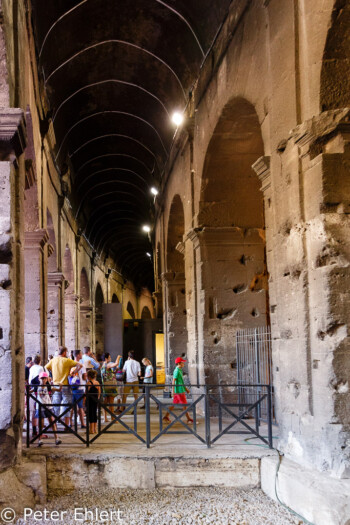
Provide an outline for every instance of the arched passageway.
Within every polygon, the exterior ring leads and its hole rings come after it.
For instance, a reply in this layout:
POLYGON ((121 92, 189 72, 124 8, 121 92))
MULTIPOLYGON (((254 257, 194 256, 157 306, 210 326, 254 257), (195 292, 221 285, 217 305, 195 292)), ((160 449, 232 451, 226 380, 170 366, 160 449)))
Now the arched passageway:
POLYGON ((200 229, 198 236, 200 247, 200 265, 198 271, 201 281, 201 288, 204 299, 200 315, 201 329, 203 333, 203 345, 200 351, 204 368, 204 376, 209 383, 235 382, 235 334, 238 329, 260 326, 267 324, 267 275, 265 257, 265 242, 263 196, 260 190, 258 178, 252 168, 253 164, 264 154, 264 150, 258 117, 253 106, 244 99, 235 99, 226 105, 217 124, 207 150, 203 172, 198 222, 200 229))
POLYGON ((135 319, 136 315, 135 317, 135 311, 133 306, 131 302, 129 301, 127 305, 127 311, 130 316, 131 319, 135 319))
POLYGON ((91 347, 91 320, 92 308, 90 302, 90 292, 88 276, 85 268, 82 268, 80 275, 80 347, 89 346, 91 347))
POLYGON ((146 306, 144 306, 142 310, 141 317, 141 319, 152 319, 152 316, 150 311, 148 307, 146 306))
POLYGON ((104 297, 101 285, 98 283, 96 288, 95 295, 95 352, 98 354, 102 354, 104 351, 104 336, 103 315, 103 311, 104 297))
POLYGON ((63 272, 65 280, 64 282, 65 286, 64 302, 65 308, 65 344, 69 350, 73 350, 77 347, 76 334, 76 311, 77 297, 74 288, 74 272, 71 251, 68 244, 65 249, 63 264, 63 272))
POLYGON ((120 302, 116 294, 113 294, 112 299, 112 303, 120 303, 120 302))
POLYGON ((167 236, 166 255, 166 271, 163 275, 164 296, 166 316, 166 327, 165 327, 167 351, 166 350, 167 362, 167 373, 170 373, 174 365, 174 358, 187 353, 187 346, 188 336, 187 332, 186 303, 186 290, 185 271, 184 248, 183 238, 185 226, 184 211, 183 205, 179 195, 175 195, 172 202, 169 215, 167 236))

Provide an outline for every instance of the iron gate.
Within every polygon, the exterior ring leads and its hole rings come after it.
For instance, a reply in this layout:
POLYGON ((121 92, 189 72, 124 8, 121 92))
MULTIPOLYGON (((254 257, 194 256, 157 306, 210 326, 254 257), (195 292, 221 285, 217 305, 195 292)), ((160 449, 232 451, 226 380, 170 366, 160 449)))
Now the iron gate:
MULTIPOLYGON (((273 382, 271 350, 271 330, 269 326, 265 326, 249 329, 244 329, 237 331, 236 337, 237 375, 237 383, 240 385, 250 385, 264 384, 272 386, 273 382)), ((246 403, 253 404, 256 400, 259 393, 253 386, 251 389, 243 388, 238 388, 239 403, 246 403)), ((258 407, 259 412, 258 416, 260 420, 266 421, 268 412, 267 400, 258 407)), ((272 388, 272 414, 273 422, 276 423, 274 396, 273 387, 272 388)))

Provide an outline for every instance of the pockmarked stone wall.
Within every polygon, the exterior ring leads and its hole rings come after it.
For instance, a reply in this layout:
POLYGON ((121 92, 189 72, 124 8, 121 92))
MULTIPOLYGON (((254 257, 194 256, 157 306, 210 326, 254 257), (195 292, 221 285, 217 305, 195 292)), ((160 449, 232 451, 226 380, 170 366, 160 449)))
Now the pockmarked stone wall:
MULTIPOLYGON (((237 329, 271 324, 273 370, 281 451, 294 462, 339 478, 349 478, 349 351, 347 309, 349 294, 347 270, 350 261, 347 248, 348 208, 348 86, 349 41, 345 36, 349 11, 347 2, 329 0, 321 4, 310 1, 300 2, 257 1, 235 3, 202 69, 186 114, 186 124, 177 131, 168 174, 157 202, 156 242, 161 246, 160 262, 164 265, 168 255, 167 240, 173 197, 180 194, 184 209, 184 258, 186 290, 187 352, 191 381, 229 383, 235 380, 235 333, 237 329)), ((163 308, 167 309, 167 297, 163 292, 163 308)))

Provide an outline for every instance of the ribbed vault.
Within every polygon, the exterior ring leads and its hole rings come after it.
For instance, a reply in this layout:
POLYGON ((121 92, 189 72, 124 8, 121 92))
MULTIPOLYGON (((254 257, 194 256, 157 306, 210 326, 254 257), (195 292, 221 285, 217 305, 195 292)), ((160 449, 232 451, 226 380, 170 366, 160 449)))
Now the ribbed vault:
POLYGON ((185 109, 190 89, 198 74, 202 63, 228 11, 231 0, 87 0, 80 1, 64 0, 32 0, 33 18, 40 73, 48 97, 57 143, 54 156, 59 169, 68 164, 72 166, 71 199, 76 216, 90 242, 99 253, 104 250, 113 256, 119 269, 139 287, 146 286, 152 289, 153 277, 152 261, 145 255, 150 249, 150 241, 141 229, 142 224, 152 221, 152 200, 149 190, 152 185, 159 185, 171 146, 174 130, 170 117, 173 111, 185 109))

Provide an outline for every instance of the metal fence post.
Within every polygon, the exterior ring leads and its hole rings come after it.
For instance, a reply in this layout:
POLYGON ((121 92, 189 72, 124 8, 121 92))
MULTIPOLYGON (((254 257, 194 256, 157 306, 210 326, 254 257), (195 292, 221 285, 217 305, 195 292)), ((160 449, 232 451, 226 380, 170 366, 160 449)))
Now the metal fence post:
POLYGON ((89 386, 85 385, 86 404, 86 446, 89 447, 89 442, 90 438, 89 431, 90 424, 89 415, 89 396, 88 387, 89 386))
POLYGON ((269 446, 272 450, 273 446, 272 427, 272 409, 271 390, 271 386, 269 385, 268 384, 267 389, 268 415, 268 438, 269 446))
POLYGON ((205 384, 204 388, 205 404, 205 433, 207 448, 210 448, 211 446, 210 424, 210 413, 209 396, 207 387, 205 384))
POLYGON ((26 410, 26 420, 27 418, 26 425, 27 434, 26 439, 26 445, 28 449, 30 445, 30 420, 29 422, 30 416, 30 405, 29 407, 30 399, 30 389, 29 385, 26 385, 26 399, 27 403, 26 410))
POLYGON ((151 434, 151 430, 150 409, 150 386, 144 384, 145 388, 145 402, 146 422, 146 440, 147 448, 150 448, 151 434))

